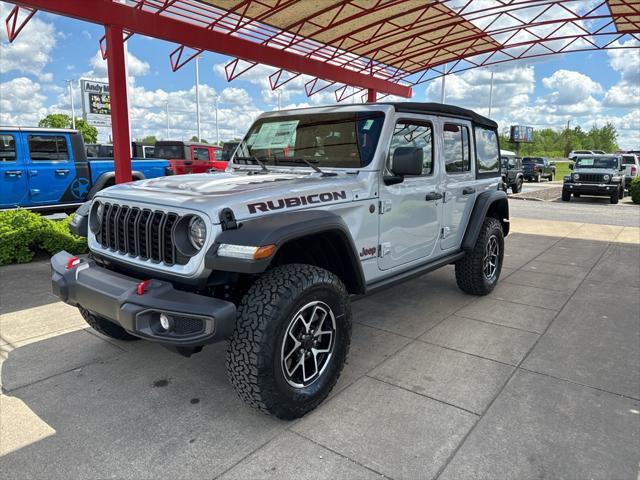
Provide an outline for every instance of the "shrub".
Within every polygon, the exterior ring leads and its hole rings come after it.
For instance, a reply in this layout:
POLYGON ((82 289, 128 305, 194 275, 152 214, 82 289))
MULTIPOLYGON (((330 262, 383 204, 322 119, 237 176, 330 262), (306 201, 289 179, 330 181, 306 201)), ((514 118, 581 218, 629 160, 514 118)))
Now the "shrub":
POLYGON ((72 234, 69 229, 70 216, 60 221, 45 219, 38 214, 25 209, 17 209, 0 212, 0 265, 29 262, 37 252, 44 251, 52 255, 61 250, 66 250, 70 253, 75 254, 87 252, 86 239, 72 234))
POLYGON ((637 204, 640 204, 640 176, 636 176, 632 181, 629 188, 630 194, 633 202, 637 204))

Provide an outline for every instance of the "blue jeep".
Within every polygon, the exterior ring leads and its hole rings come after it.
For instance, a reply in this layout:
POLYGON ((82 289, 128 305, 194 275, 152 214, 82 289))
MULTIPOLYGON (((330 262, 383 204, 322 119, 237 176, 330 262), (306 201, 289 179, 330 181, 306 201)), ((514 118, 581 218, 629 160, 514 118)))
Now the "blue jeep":
MULTIPOLYGON (((14 127, 10 128, 0 127, 0 209, 20 207, 31 208, 41 208, 64 207, 77 205, 92 197, 96 192, 115 183, 114 164, 112 158, 93 158, 88 161, 82 136, 76 130, 14 127)), ((161 159, 132 159, 132 180, 158 177, 167 175, 169 162, 161 159)))

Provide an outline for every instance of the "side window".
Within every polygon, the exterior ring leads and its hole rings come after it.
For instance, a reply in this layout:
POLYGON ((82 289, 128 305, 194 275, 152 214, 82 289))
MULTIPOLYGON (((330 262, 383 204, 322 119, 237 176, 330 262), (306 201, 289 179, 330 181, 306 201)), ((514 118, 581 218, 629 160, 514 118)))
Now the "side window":
POLYGON ((443 140, 444 156, 446 173, 458 173, 465 172, 470 170, 469 134, 468 127, 452 124, 444 124, 443 140))
POLYGON ((217 162, 218 161, 222 160, 222 150, 214 150, 214 158, 217 162))
POLYGON ((396 124, 390 147, 389 158, 389 162, 393 158, 393 154, 396 148, 401 147, 416 147, 423 149, 423 175, 431 175, 433 171, 433 130, 431 125, 426 123, 405 121, 401 121, 396 124))
POLYGON ((209 156, 209 152, 208 148, 202 147, 197 147, 199 148, 194 148, 194 160, 207 160, 207 162, 210 158, 209 156))
POLYGON ((498 139, 496 131, 476 126, 475 130, 476 160, 478 174, 495 174, 499 173, 500 169, 498 139))
POLYGON ((69 156, 66 139, 64 136, 42 135, 30 135, 28 141, 30 156, 33 161, 56 161, 69 160, 69 156))
POLYGON ((6 134, 0 134, 0 162, 16 162, 16 151, 15 136, 6 134))

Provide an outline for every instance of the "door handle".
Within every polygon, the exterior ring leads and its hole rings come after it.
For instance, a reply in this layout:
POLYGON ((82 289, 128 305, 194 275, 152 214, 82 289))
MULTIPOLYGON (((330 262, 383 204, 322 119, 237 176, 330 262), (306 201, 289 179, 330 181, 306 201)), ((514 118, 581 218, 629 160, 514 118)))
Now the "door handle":
POLYGON ((467 187, 463 189, 462 192, 463 195, 470 195, 476 192, 475 188, 469 187, 467 187))
POLYGON ((441 193, 435 192, 431 192, 427 194, 426 193, 425 200, 427 201, 431 201, 438 200, 443 198, 443 196, 441 193))
POLYGON ((11 177, 18 177, 22 176, 22 171, 18 170, 7 170, 6 172, 5 170, 5 175, 11 177))
POLYGON ((65 175, 69 173, 71 171, 68 169, 56 169, 55 172, 58 175, 65 175))

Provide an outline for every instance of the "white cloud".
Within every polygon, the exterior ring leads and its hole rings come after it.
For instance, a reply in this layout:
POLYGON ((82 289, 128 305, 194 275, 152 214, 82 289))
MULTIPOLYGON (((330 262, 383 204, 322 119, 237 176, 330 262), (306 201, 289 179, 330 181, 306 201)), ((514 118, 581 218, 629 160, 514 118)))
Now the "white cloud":
MULTIPOLYGON (((150 67, 149 63, 140 59, 128 51, 127 54, 127 61, 128 75, 134 77, 139 76, 143 76, 149 73, 150 67)), ((93 78, 98 77, 107 77, 107 61, 102 58, 100 51, 97 51, 95 55, 91 58, 90 63, 92 71, 87 74, 93 78)))
POLYGON ((46 97, 41 92, 41 88, 40 84, 26 77, 18 77, 0 84, 0 124, 4 125, 27 126, 36 126, 38 121, 47 114, 47 109, 44 104, 46 97))
MULTIPOLYGON (((613 49, 606 51, 609 58, 609 63, 612 69, 620 73, 620 81, 609 90, 605 96, 603 104, 608 107, 625 107, 632 108, 640 106, 640 55, 637 50, 619 49, 613 49)), ((633 39, 623 43, 616 42, 613 47, 640 47, 640 41, 633 39)))
MULTIPOLYGON (((0 75, 13 71, 28 75, 32 75, 42 81, 52 81, 52 75, 43 71, 49 62, 52 51, 56 44, 57 33, 52 23, 48 23, 34 17, 28 23, 13 42, 9 44, 6 30, 3 25, 0 29, 0 75)), ((0 17, 4 20, 9 13, 10 6, 0 3, 0 17)), ((18 24, 25 16, 23 12, 19 18, 18 24)))
POLYGON ((545 99, 546 102, 555 105, 577 106, 580 103, 589 103, 591 108, 594 104, 592 95, 602 93, 603 90, 601 85, 593 80, 588 76, 578 72, 561 69, 555 72, 551 76, 542 79, 543 86, 555 91, 545 99))

